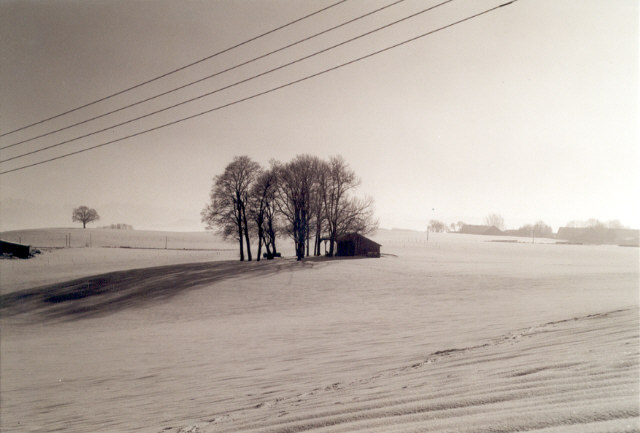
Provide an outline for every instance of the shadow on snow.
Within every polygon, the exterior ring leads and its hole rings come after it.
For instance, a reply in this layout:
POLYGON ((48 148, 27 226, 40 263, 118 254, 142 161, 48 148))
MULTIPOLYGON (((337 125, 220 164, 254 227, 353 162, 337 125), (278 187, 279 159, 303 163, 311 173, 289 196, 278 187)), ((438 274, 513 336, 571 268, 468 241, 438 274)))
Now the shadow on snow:
POLYGON ((35 315, 34 320, 67 321, 105 316, 129 308, 134 308, 160 302, 165 302, 178 295, 193 289, 199 288, 232 278, 266 277, 280 272, 301 270, 325 265, 339 259, 311 258, 298 262, 293 259, 254 262, 224 261, 173 265, 120 271, 85 277, 72 280, 19 291, 0 296, 0 314, 5 317, 26 314, 35 315))

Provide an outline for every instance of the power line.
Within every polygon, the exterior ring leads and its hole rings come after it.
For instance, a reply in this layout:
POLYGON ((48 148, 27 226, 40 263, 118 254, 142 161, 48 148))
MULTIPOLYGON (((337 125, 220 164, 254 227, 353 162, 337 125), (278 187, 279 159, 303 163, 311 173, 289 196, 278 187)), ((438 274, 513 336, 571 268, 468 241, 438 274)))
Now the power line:
POLYGON ((424 9, 380 27, 374 29, 357 36, 295 60, 266 71, 228 85, 183 101, 166 107, 111 126, 44 147, 1 160, 0 163, 6 162, 37 153, 50 149, 101 133, 111 129, 125 125, 186 104, 220 92, 255 79, 269 74, 336 48, 347 44, 364 37, 425 13, 455 0, 446 0, 442 2, 424 9))
POLYGON ((483 11, 425 33, 355 59, 324 70, 264 91, 232 102, 215 107, 196 114, 192 115, 117 139, 112 140, 87 148, 72 152, 52 158, 5 171, 0 172, 1 175, 21 170, 64 158, 118 142, 160 129, 216 111, 283 89, 344 67, 377 55, 401 46, 470 20, 489 13, 516 2, 518 0, 512 0, 508 2, 483 11))
POLYGON ((212 54, 208 56, 183 66, 137 84, 117 92, 61 113, 36 122, 5 133, 0 134, 0 137, 8 135, 40 124, 79 110, 119 95, 158 80, 225 53, 254 41, 304 20, 341 4, 349 0, 340 0, 314 12, 258 35, 232 46, 212 54))
POLYGON ((280 48, 225 69, 172 89, 127 105, 70 125, 51 131, 11 144, 0 147, 0 151, 57 133, 121 111, 141 104, 166 95, 170 94, 206 80, 236 69, 267 57, 274 54, 322 35, 384 10, 405 1, 406 0, 397 0, 391 3, 372 11, 327 29, 289 44, 280 48))

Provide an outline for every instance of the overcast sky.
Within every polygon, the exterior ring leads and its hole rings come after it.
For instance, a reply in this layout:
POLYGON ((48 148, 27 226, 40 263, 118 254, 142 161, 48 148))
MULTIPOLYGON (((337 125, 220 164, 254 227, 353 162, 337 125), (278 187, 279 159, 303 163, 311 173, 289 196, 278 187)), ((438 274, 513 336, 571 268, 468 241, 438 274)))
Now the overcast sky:
MULTIPOLYGON (((358 194, 374 196, 381 226, 424 230, 430 218, 479 224, 489 212, 500 213, 510 229, 541 219, 556 228, 574 219, 618 219, 625 225, 639 228, 638 65, 638 2, 634 0, 520 0, 511 5, 319 77, 187 121, 77 155, 0 176, 0 206, 4 228, 71 225, 71 207, 83 204, 97 208, 104 224, 123 222, 142 228, 202 229, 198 214, 207 201, 213 178, 237 155, 246 154, 266 166, 272 157, 285 162, 298 154, 343 155, 363 180, 358 194)), ((1 1, 0 6, 0 130, 4 133, 90 102, 210 55, 335 2, 331 0, 176 1, 172 0, 1 1)), ((0 164, 3 171, 62 155, 141 131, 270 89, 408 39, 505 2, 493 0, 456 0, 407 21, 287 68, 146 119, 61 146, 0 164)), ((393 0, 349 0, 316 16, 151 84, 71 114, 1 138, 1 147, 80 121, 219 71, 388 4, 393 0)), ((233 83, 371 30, 440 2, 407 0, 384 11, 313 40, 170 95, 63 132, 0 151, 3 160, 112 125, 233 83)))

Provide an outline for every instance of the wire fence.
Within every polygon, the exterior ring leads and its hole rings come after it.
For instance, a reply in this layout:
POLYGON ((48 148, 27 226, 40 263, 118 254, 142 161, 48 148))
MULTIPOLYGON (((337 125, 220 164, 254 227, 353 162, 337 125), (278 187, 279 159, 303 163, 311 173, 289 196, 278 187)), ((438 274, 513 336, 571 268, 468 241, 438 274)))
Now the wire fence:
POLYGON ((172 232, 168 233, 127 230, 97 229, 52 229, 48 230, 29 230, 0 233, 0 238, 6 241, 27 245, 36 248, 119 248, 185 250, 207 250, 226 251, 236 249, 235 245, 224 241, 209 233, 180 233, 172 232))

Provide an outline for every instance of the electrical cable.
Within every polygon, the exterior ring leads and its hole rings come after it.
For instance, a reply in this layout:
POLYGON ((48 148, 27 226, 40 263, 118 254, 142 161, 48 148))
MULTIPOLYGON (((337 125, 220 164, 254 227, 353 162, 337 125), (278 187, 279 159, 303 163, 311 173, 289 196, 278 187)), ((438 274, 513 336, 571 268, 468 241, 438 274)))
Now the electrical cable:
POLYGON ((453 1, 455 0, 446 0, 442 2, 372 30, 324 49, 315 52, 274 68, 228 85, 183 101, 128 120, 111 126, 50 145, 1 160, 0 163, 6 162, 44 151, 50 149, 113 129, 160 113, 186 104, 220 92, 274 72, 329 51, 352 42, 420 15, 453 1))
POLYGON ((267 57, 271 55, 300 44, 339 28, 342 27, 396 5, 407 0, 398 0, 377 9, 327 29, 267 53, 230 67, 172 89, 127 105, 70 125, 54 130, 11 144, 0 147, 0 151, 13 147, 69 129, 118 112, 175 92, 217 76, 236 69, 267 57))
POLYGON ((247 44, 268 35, 292 25, 318 14, 341 4, 349 0, 340 0, 336 2, 309 14, 251 38, 198 60, 145 81, 122 90, 64 112, 36 122, 5 133, 0 134, 0 137, 8 135, 26 129, 79 110, 95 104, 158 80, 215 57, 247 44))
POLYGON ((366 59, 401 46, 470 20, 489 13, 514 3, 518 0, 512 0, 508 2, 483 11, 454 22, 382 49, 352 60, 307 76, 241 99, 209 109, 199 113, 192 115, 167 123, 123 137, 105 142, 100 144, 45 160, 0 172, 1 175, 21 170, 50 162, 88 151, 131 138, 188 120, 197 117, 235 105, 294 85, 366 59))

